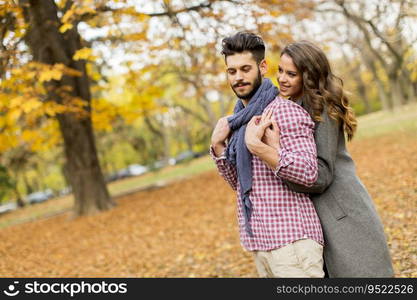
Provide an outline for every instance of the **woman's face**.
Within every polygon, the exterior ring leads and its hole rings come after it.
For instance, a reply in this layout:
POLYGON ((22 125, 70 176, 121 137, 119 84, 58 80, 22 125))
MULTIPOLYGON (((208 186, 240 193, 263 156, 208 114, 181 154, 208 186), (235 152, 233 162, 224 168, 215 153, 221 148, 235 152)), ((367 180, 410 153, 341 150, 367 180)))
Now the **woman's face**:
POLYGON ((294 64, 292 58, 286 54, 282 54, 278 69, 277 80, 280 86, 280 95, 286 97, 291 97, 292 100, 297 100, 302 96, 303 90, 302 74, 298 70, 294 64))

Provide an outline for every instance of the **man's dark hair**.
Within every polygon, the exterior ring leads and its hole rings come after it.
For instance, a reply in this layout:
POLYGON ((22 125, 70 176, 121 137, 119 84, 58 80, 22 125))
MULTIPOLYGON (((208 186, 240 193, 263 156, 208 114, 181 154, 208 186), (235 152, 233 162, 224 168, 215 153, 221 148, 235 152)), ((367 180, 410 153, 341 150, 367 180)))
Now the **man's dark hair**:
POLYGON ((264 59, 265 55, 265 46, 263 41, 261 37, 253 33, 245 31, 236 33, 232 36, 224 38, 222 42, 222 50, 221 54, 225 56, 225 60, 229 56, 237 53, 241 53, 246 51, 250 52, 255 60, 258 64, 264 59))

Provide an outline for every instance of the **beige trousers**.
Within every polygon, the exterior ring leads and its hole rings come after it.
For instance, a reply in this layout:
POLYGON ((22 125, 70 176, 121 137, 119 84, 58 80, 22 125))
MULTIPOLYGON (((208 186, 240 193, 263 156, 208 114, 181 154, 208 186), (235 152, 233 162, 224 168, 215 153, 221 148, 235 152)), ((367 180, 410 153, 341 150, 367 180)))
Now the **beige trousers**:
POLYGON ((311 239, 302 239, 280 248, 269 251, 254 251, 254 254, 256 267, 260 277, 293 278, 324 278, 323 263, 323 246, 311 239))

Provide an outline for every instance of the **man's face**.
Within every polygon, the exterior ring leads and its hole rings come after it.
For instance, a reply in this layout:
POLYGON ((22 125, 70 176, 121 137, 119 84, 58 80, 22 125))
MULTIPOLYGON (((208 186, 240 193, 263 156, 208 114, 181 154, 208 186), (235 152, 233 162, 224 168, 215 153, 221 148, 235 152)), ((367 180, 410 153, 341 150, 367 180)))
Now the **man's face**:
POLYGON ((239 98, 244 100, 249 101, 251 97, 255 94, 262 82, 262 77, 266 72, 266 64, 265 60, 262 60, 258 67, 258 65, 250 52, 244 52, 242 53, 238 53, 226 57, 227 73, 227 77, 230 85, 232 89, 239 98))

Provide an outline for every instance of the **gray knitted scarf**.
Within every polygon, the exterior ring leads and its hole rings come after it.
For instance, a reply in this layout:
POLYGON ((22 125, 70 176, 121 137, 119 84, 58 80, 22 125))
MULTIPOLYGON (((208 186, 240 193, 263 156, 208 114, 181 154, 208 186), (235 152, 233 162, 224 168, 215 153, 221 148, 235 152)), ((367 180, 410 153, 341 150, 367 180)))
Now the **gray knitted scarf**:
POLYGON ((254 115, 261 115, 270 102, 274 100, 279 93, 278 89, 269 79, 265 78, 254 95, 251 99, 246 107, 244 107, 242 100, 238 99, 234 109, 234 114, 228 118, 229 125, 233 133, 229 141, 226 152, 226 159, 231 163, 237 167, 237 174, 240 186, 240 192, 243 206, 246 232, 251 236, 254 236, 249 224, 252 208, 251 203, 249 199, 249 195, 252 188, 252 155, 247 148, 245 141, 245 135, 246 125, 254 115))

